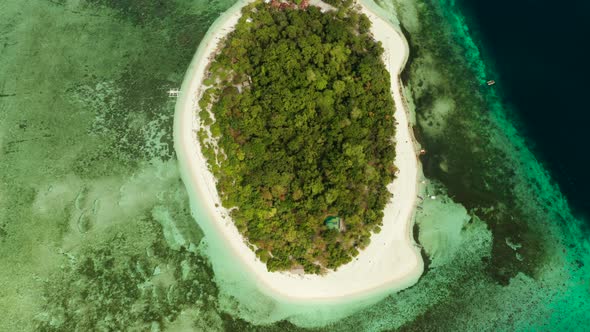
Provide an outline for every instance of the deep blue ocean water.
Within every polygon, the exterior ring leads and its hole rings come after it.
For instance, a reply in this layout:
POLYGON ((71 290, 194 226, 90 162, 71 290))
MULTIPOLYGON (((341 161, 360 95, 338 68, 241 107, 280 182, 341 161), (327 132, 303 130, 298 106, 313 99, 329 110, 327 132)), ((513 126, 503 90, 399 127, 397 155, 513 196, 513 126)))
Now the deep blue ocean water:
POLYGON ((589 156, 590 132, 587 125, 590 121, 589 91, 590 71, 590 1, 582 0, 559 2, 544 0, 499 0, 491 1, 469 0, 456 0, 459 5, 491 71, 490 75, 497 83, 494 88, 499 90, 504 102, 534 153, 550 172, 569 201, 574 213, 587 220, 590 215, 590 196, 587 191, 590 187, 589 156))

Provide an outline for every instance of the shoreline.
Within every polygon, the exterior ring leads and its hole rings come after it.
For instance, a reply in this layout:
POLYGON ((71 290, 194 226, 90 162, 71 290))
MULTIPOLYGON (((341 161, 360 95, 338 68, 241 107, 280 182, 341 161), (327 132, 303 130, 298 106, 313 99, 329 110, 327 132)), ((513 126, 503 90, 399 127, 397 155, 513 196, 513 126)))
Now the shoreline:
POLYGON ((413 240, 413 219, 418 191, 418 173, 419 167, 407 112, 402 94, 399 75, 408 58, 408 47, 405 40, 394 27, 381 18, 364 4, 360 3, 361 11, 371 18, 372 25, 371 30, 376 40, 381 41, 385 50, 384 55, 385 64, 391 75, 391 88, 396 108, 395 119, 399 124, 396 128, 396 165, 400 171, 394 181, 386 187, 395 195, 385 208, 381 233, 371 235, 371 243, 351 262, 322 276, 314 275, 300 275, 288 272, 267 272, 265 264, 258 260, 230 219, 226 209, 221 206, 214 178, 203 155, 196 134, 198 127, 197 103, 202 92, 201 84, 211 59, 218 47, 219 42, 231 31, 241 16, 241 8, 253 0, 241 0, 223 14, 211 27, 201 43, 187 71, 176 106, 174 124, 174 142, 182 178, 191 199, 191 209, 195 211, 195 204, 204 207, 207 218, 198 220, 205 233, 205 238, 213 236, 224 242, 236 264, 242 264, 255 282, 259 291, 274 298, 280 297, 293 301, 326 301, 344 298, 365 296, 383 290, 393 292, 415 284, 423 272, 423 263, 420 250, 413 240))

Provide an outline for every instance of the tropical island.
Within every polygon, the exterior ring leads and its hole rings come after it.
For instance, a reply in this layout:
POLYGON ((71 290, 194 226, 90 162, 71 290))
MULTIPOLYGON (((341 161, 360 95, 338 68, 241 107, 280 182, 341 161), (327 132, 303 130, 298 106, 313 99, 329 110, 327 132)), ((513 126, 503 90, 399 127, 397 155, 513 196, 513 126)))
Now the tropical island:
POLYGON ((395 171, 394 123, 393 119, 394 105, 390 90, 390 77, 381 58, 384 49, 369 34, 370 20, 351 6, 352 0, 338 10, 322 12, 318 6, 306 6, 306 2, 260 2, 245 6, 234 30, 228 35, 206 74, 204 93, 199 103, 201 126, 198 136, 211 169, 218 181, 217 186, 223 207, 231 210, 230 216, 238 229, 255 249, 258 257, 267 264, 268 271, 303 269, 305 273, 317 273, 346 264, 370 243, 371 232, 379 232, 383 217, 383 209, 392 196, 386 186, 393 181, 395 171))
POLYGON ((275 1, 242 0, 217 19, 204 38, 187 72, 176 107, 175 122, 175 147, 182 177, 190 197, 193 214, 203 230, 215 274, 224 281, 231 295, 248 302, 251 298, 237 286, 247 277, 266 295, 306 301, 381 294, 408 287, 418 280, 423 270, 419 247, 414 243, 412 234, 413 216, 418 190, 417 148, 413 138, 398 76, 408 56, 408 46, 400 32, 366 5, 348 0, 275 1))

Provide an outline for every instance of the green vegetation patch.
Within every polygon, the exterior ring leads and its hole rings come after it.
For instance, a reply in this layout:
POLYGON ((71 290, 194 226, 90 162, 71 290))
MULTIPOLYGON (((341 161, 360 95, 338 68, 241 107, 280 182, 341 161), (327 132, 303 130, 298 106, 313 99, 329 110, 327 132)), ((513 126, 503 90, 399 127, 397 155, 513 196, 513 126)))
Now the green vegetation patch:
POLYGON ((384 206, 390 198, 386 185, 394 179, 394 106, 390 91, 390 77, 381 59, 383 48, 369 33, 370 20, 350 7, 322 13, 319 8, 311 6, 304 10, 258 2, 244 8, 242 17, 211 65, 205 83, 208 87, 201 100, 200 118, 204 126, 199 135, 211 168, 218 180, 218 188, 224 207, 232 208, 232 217, 237 227, 257 249, 257 253, 271 271, 302 268, 309 273, 320 273, 324 268, 333 269, 348 262, 370 242, 370 234, 382 223, 384 206), (323 224, 327 216, 341 217, 340 231, 323 224))

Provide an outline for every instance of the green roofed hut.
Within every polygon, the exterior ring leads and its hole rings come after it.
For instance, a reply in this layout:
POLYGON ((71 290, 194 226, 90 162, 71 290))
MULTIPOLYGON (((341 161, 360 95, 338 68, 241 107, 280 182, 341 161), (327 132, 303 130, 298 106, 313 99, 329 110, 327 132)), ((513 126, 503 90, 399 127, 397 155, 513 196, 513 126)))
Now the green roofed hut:
POLYGON ((340 230, 341 224, 341 219, 337 216, 328 216, 324 221, 324 225, 326 225, 328 229, 331 229, 340 230))

